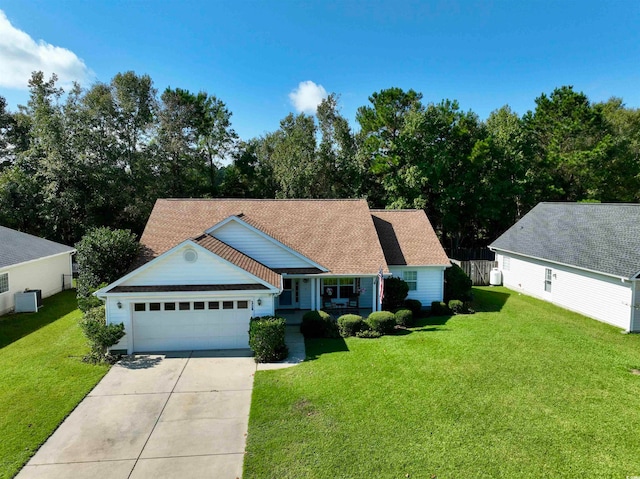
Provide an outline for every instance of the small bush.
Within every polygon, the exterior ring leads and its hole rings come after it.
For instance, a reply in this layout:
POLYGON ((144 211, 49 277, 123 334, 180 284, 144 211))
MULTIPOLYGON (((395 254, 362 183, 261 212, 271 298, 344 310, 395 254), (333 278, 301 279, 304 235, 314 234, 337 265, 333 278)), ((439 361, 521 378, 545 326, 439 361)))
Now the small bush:
POLYGON ((414 325, 414 316, 411 310, 407 309, 399 309, 395 314, 395 318, 396 324, 402 326, 406 327, 410 327, 414 325))
POLYGON ((392 333, 396 324, 396 320, 394 314, 388 311, 379 311, 371 313, 365 321, 371 329, 378 332, 382 335, 392 333))
POLYGON ((466 301, 470 301, 472 294, 472 281, 463 270, 458 266, 453 263, 451 267, 446 269, 444 275, 445 279, 444 292, 445 301, 455 300, 466 301))
POLYGON ((404 303, 405 307, 410 310, 413 314, 415 318, 421 315, 422 311, 422 304, 419 300, 411 299, 407 299, 404 303))
POLYGON ((449 309, 455 314, 462 314, 466 312, 466 307, 463 301, 457 300, 450 300, 448 304, 449 309))
POLYGON ((108 348, 118 343, 125 334, 123 323, 107 325, 104 305, 87 310, 84 314, 80 324, 82 330, 89 342, 90 346, 90 353, 84 358, 86 362, 98 363, 108 359, 108 348))
POLYGON ((86 312, 93 308, 100 307, 104 302, 92 294, 99 289, 107 286, 107 283, 103 283, 94 288, 89 288, 87 296, 82 296, 78 295, 77 298, 78 303, 78 307, 82 312, 86 312))
POLYGON ((301 332, 306 338, 334 338, 339 337, 338 327, 336 321, 327 313, 323 311, 310 311, 305 313, 302 319, 301 332))
POLYGON ((286 358, 288 354, 288 349, 285 343, 285 329, 286 321, 282 318, 274 316, 252 317, 250 321, 249 338, 249 345, 255 354, 255 361, 260 363, 278 361, 286 358))
POLYGON ((356 333, 356 337, 361 338, 373 339, 381 337, 383 335, 379 332, 371 329, 365 329, 356 333))
POLYGON ((358 315, 352 314, 346 314, 338 318, 337 323, 339 332, 341 337, 347 337, 356 336, 357 333, 363 330, 364 325, 364 321, 362 317, 358 315))
POLYGON ((392 277, 384 279, 384 297, 382 305, 385 310, 395 310, 402 307, 409 290, 408 284, 400 278, 395 277, 392 277))
POLYGON ((431 315, 434 316, 445 316, 451 314, 451 312, 448 307, 446 303, 438 301, 435 301, 431 303, 431 315))

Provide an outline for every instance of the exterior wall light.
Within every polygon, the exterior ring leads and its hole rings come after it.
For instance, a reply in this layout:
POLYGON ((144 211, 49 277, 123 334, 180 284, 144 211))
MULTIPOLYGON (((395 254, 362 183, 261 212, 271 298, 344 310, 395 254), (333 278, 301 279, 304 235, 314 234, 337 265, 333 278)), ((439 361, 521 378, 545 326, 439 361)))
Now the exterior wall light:
POLYGON ((122 309, 122 304, 119 300, 117 303, 117 305, 118 309, 122 309))
POLYGON ((259 298, 257 301, 258 306, 260 306, 262 304, 262 300, 259 298))

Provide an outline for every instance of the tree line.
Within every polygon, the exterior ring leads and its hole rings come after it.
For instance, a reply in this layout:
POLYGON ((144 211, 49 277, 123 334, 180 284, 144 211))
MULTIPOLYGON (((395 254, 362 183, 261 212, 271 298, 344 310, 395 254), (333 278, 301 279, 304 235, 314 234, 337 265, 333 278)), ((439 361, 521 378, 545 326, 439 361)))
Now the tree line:
POLYGON ((107 226, 141 232, 157 197, 337 198, 366 198, 373 208, 424 208, 446 248, 484 246, 540 201, 636 202, 640 200, 640 110, 626 107, 619 97, 593 104, 586 95, 566 85, 535 99, 535 108, 520 117, 506 105, 492 112, 484 122, 474 112, 462 110, 457 101, 424 102, 421 92, 391 88, 372 93, 367 104, 356 111, 357 132, 339 111, 337 94, 331 94, 319 105, 316 115, 290 114, 281 120, 277 130, 252 139, 240 139, 232 128, 230 111, 222 100, 207 93, 169 87, 159 95, 150 77, 129 72, 117 74, 109 83, 97 83, 86 90, 77 85, 64 93, 55 79, 36 71, 29 82, 29 103, 10 112, 4 98, 0 97, 0 224, 68 244, 76 243, 91 227, 107 226))

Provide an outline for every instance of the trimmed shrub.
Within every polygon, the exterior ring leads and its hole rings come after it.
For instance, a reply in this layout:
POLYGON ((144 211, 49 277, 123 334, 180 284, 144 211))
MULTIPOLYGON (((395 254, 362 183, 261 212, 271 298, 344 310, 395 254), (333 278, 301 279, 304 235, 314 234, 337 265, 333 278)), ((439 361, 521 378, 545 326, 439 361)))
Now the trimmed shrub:
POLYGON ((395 315, 388 311, 379 311, 371 313, 365 321, 371 329, 380 333, 384 335, 393 332, 396 322, 395 315))
POLYGON ((259 363, 278 361, 285 359, 288 354, 288 349, 285 343, 285 329, 286 323, 285 319, 274 316, 252 317, 250 321, 249 338, 249 345, 255 354, 254 360, 259 363))
POLYGON ((455 314, 463 314, 466 310, 466 308, 464 302, 459 300, 450 300, 448 304, 449 309, 455 314))
POLYGON ((396 324, 401 326, 410 327, 415 324, 414 320, 414 316, 411 310, 407 309, 399 309, 395 314, 395 318, 396 324))
POLYGON ((384 279, 384 297, 382 306, 384 310, 390 311, 398 309, 402 307, 409 290, 408 284, 402 279, 395 277, 392 277, 384 279))
POLYGON ((307 338, 334 338, 339 337, 338 327, 336 322, 328 313, 321 311, 309 311, 303 315, 300 332, 307 338))
POLYGON ((98 363, 109 359, 108 348, 118 343, 125 334, 123 323, 107 325, 104 305, 87 310, 84 314, 80 322, 80 326, 90 345, 90 351, 88 355, 84 357, 85 362, 98 363))
POLYGON ((447 303, 451 300, 470 301, 472 298, 472 281, 460 267, 454 264, 451 267, 446 269, 444 275, 445 279, 444 292, 444 298, 447 303))
POLYGON ((373 339, 381 337, 383 335, 379 332, 371 329, 365 329, 356 333, 356 337, 361 338, 373 339))
POLYGON ((451 312, 448 307, 446 303, 437 301, 435 301, 431 303, 431 315, 434 316, 445 316, 451 314, 451 312))
POLYGON ((415 318, 421 315, 422 311, 422 304, 419 300, 411 299, 407 299, 404 303, 405 307, 410 310, 413 314, 415 318))
POLYGON ((363 330, 363 327, 365 327, 364 320, 361 316, 353 314, 346 314, 338 318, 337 323, 339 332, 341 337, 347 337, 356 336, 357 333, 363 330))

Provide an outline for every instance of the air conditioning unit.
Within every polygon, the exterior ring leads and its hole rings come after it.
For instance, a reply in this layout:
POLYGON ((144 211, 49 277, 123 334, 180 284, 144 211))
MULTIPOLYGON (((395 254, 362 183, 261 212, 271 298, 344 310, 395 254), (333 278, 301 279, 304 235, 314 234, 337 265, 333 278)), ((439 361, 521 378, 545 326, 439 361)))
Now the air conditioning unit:
POLYGON ((27 291, 19 293, 15 293, 14 297, 15 303, 15 313, 26 312, 37 312, 39 308, 38 301, 38 296, 37 291, 27 291))

